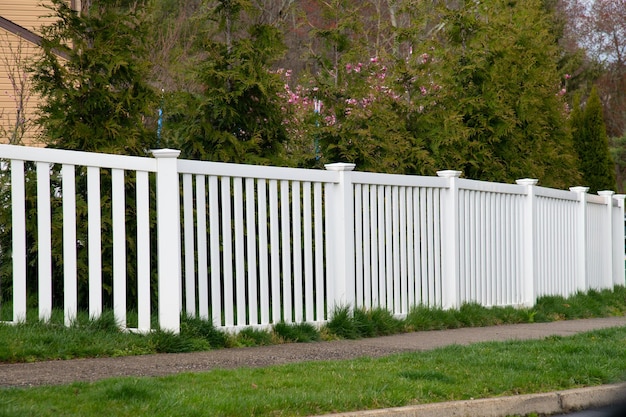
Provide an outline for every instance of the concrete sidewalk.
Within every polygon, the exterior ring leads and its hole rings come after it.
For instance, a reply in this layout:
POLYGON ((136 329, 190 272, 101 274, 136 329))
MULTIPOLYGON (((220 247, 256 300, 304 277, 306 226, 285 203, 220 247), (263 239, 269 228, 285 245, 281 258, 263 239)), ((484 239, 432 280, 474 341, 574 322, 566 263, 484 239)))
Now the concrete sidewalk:
MULTIPOLYGON (((585 409, 604 407, 621 403, 626 395, 626 384, 617 384, 548 393, 523 395, 463 401, 458 401, 385 409, 325 415, 324 417, 463 417, 499 417, 537 415, 541 416, 552 415, 559 415, 585 409)), ((610 416, 619 417, 626 416, 624 406, 619 406, 619 414, 611 414, 610 416)))
MULTIPOLYGON (((257 367, 307 361, 321 361, 351 359, 361 357, 379 357, 404 352, 428 350, 454 344, 466 345, 479 342, 539 339, 554 335, 565 336, 598 329, 622 326, 626 326, 626 316, 545 323, 523 324, 409 333, 377 338, 309 343, 297 343, 249 348, 220 349, 212 351, 181 354, 164 354, 129 357, 104 358, 12 364, 0 364, 0 387, 19 387, 96 381, 105 378, 125 376, 162 376, 185 372, 202 372, 220 368, 257 367)), ((336 417, 361 416, 391 417, 418 416, 498 416, 523 415, 531 413, 546 414, 605 405, 626 394, 620 386, 604 386, 565 392, 435 404, 395 409, 337 414, 336 417)))

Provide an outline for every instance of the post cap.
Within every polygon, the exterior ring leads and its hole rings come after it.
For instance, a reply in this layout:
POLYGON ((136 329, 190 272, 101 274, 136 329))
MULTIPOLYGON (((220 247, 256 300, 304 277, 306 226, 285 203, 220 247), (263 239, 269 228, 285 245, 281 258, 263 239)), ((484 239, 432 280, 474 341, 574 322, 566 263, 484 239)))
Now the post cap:
POLYGON ((440 177, 449 178, 459 178, 462 173, 462 171, 452 170, 440 170, 442 171, 437 171, 437 175, 440 177))
POLYGON ((180 150, 170 149, 164 148, 166 149, 158 149, 149 151, 153 154, 154 158, 176 158, 180 155, 181 151, 180 150))
POLYGON ((569 187, 570 191, 578 193, 586 193, 589 191, 589 187, 583 186, 577 186, 573 187, 569 187))
POLYGON ((332 171, 353 171, 356 166, 356 164, 352 163, 333 163, 331 164, 326 164, 324 165, 327 170, 332 171))
POLYGON ((615 195, 615 192, 611 190, 601 190, 603 191, 598 191, 598 195, 608 197, 613 196, 614 193, 615 195))
POLYGON ((533 186, 537 184, 538 183, 538 179, 526 178, 521 179, 516 180, 517 185, 529 186, 533 186))

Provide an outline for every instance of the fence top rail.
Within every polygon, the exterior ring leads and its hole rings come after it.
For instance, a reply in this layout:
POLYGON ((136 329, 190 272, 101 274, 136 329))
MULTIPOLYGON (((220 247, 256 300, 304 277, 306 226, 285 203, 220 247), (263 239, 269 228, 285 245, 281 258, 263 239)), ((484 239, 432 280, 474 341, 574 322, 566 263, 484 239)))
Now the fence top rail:
POLYGON ((353 171, 352 176, 352 182, 356 184, 367 185, 392 186, 420 187, 441 188, 448 188, 448 178, 412 175, 387 174, 367 172, 353 171))
MULTIPOLYGON (((606 200, 604 196, 597 195, 593 194, 588 194, 587 197, 587 203, 591 204, 606 205, 606 200)), ((614 201, 614 199, 611 200, 614 201)))
POLYGON ((579 199, 578 193, 572 191, 555 189, 544 187, 539 186, 535 188, 535 195, 538 197, 552 198, 554 199, 574 201, 578 201, 579 199))
POLYGON ((152 172, 156 172, 156 159, 152 158, 87 152, 13 145, 0 144, 0 159, 17 160, 32 162, 40 162, 56 164, 62 164, 113 169, 132 170, 152 172))
POLYGON ((497 183, 468 179, 459 179, 459 189, 469 191, 477 191, 503 194, 526 195, 526 190, 525 186, 515 184, 497 183))
POLYGON ((178 159, 177 164, 179 173, 184 174, 246 178, 253 178, 273 180, 285 180, 309 182, 330 183, 336 183, 340 180, 336 172, 310 169, 279 167, 256 165, 239 164, 191 160, 178 159))

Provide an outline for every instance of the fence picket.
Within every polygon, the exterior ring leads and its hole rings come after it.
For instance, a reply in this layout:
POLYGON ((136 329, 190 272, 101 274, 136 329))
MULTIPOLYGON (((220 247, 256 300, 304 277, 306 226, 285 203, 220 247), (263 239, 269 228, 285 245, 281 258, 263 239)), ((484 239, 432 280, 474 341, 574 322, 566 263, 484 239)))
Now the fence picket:
POLYGON ((20 160, 13 160, 11 164, 11 190, 12 212, 12 245, 13 271, 13 322, 17 322, 26 320, 27 301, 26 268, 26 261, 27 257, 26 246, 26 217, 25 194, 25 182, 24 161, 20 160))
MULTIPOLYGON (((37 200, 38 246, 38 268, 39 280, 38 284, 39 302, 39 319, 43 321, 48 321, 52 313, 52 254, 50 181, 50 164, 46 162, 37 162, 37 200)), ((101 282, 94 282, 95 285, 90 287, 90 295, 96 288, 100 295, 101 282)), ((89 210, 99 213, 100 207, 98 203, 96 207, 89 206, 89 210)), ((100 310, 89 312, 93 316, 99 316, 100 310)), ((99 189, 94 195, 99 197, 99 189)), ((97 255, 98 257, 102 254, 98 249, 97 255)), ((100 269, 95 270, 100 275, 100 269)))
POLYGON ((220 250, 220 223, 219 192, 219 180, 217 176, 210 176, 208 180, 209 218, 210 270, 210 274, 211 289, 210 293, 211 299, 211 315, 214 325, 220 327, 224 324, 222 306, 222 274, 220 250))
POLYGON ((126 313, 127 309, 126 300, 127 283, 126 270, 126 215, 125 192, 125 184, 124 171, 119 169, 113 169, 111 173, 112 177, 112 210, 113 232, 113 306, 115 318, 122 327, 126 327, 126 313))
POLYGON ((196 175, 195 179, 196 183, 196 192, 195 192, 197 208, 197 228, 196 232, 197 238, 197 260, 198 282, 198 313, 200 318, 207 320, 210 318, 209 311, 209 292, 208 269, 207 220, 206 200, 207 196, 206 179, 205 175, 196 175))
POLYGON ((325 250, 324 229, 325 231, 323 216, 323 188, 321 183, 317 182, 313 184, 313 195, 315 247, 315 320, 322 323, 326 318, 325 312, 326 300, 326 291, 324 267, 325 263, 325 250))
POLYGON ((257 183, 258 209, 258 233, 259 263, 259 293, 260 299, 259 303, 260 309, 260 325, 269 325, 271 315, 269 266, 268 261, 268 245, 267 232, 268 228, 267 205, 267 192, 266 181, 260 178, 257 183))
POLYGON ((257 231, 255 215, 256 214, 255 205, 255 181, 251 178, 247 178, 245 182, 246 202, 246 225, 247 235, 246 239, 247 245, 247 251, 245 259, 247 262, 247 281, 248 299, 247 306, 249 318, 249 325, 258 325, 258 297, 257 274, 257 258, 256 241, 257 231))
MULTIPOLYGON (((184 248, 184 268, 185 272, 184 289, 185 301, 184 305, 186 314, 192 317, 196 317, 195 281, 195 270, 194 219, 193 213, 194 209, 193 201, 192 184, 193 179, 191 174, 182 174, 183 200, 183 224, 184 248)), ((181 290, 181 298, 183 293, 181 290)))
POLYGON ((62 178, 63 223, 63 236, 64 294, 63 298, 65 323, 68 327, 75 320, 78 308, 77 293, 77 265, 76 242, 76 208, 75 175, 75 165, 63 164, 61 172, 62 178))
POLYGON ((149 198, 149 176, 148 172, 142 171, 136 171, 136 178, 137 244, 137 306, 138 320, 137 329, 142 332, 146 332, 150 330, 151 324, 150 259, 150 221, 149 198))
POLYGON ((293 297, 292 301, 293 305, 293 320, 296 322, 302 322, 304 309, 303 304, 303 288, 302 281, 303 277, 302 262, 302 252, 303 248, 302 241, 302 230, 301 201, 300 182, 295 180, 292 184, 292 219, 293 231, 292 235, 293 271, 293 297))
POLYGON ((235 278, 233 274, 233 251, 231 201, 231 177, 222 177, 220 182, 221 188, 221 204, 220 208, 222 224, 221 233, 222 250, 223 292, 224 327, 233 327, 235 324, 235 313, 236 301, 234 298, 233 281, 235 278))
POLYGON ((236 176, 233 181, 234 226, 235 268, 235 285, 236 313, 236 325, 244 327, 247 323, 246 285, 244 231, 244 209, 243 186, 242 178, 236 176))

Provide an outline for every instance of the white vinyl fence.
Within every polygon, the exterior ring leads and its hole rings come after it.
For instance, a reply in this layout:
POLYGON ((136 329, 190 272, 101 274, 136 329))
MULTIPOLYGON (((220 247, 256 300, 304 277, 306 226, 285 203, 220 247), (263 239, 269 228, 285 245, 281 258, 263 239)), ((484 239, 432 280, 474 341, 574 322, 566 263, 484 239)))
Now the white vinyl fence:
POLYGON ((324 171, 179 160, 176 150, 153 150, 154 159, 0 145, 1 172, 0 219, 6 223, 0 229, 0 311, 5 321, 18 322, 26 317, 27 306, 36 305, 40 319, 48 319, 54 307, 62 308, 67 325, 83 310, 96 317, 110 307, 122 326, 146 332, 155 326, 177 332, 180 327, 180 313, 210 319, 218 328, 266 327, 281 321, 324 323, 336 306, 384 308, 401 317, 414 305, 457 307, 468 301, 488 306, 530 306, 541 295, 567 295, 580 291, 624 285, 624 198, 609 191, 591 196, 583 186, 566 191, 536 186, 537 180, 523 179, 516 184, 489 183, 459 178, 458 171, 440 171, 437 177, 409 176, 357 172, 352 164, 330 164, 324 171))

